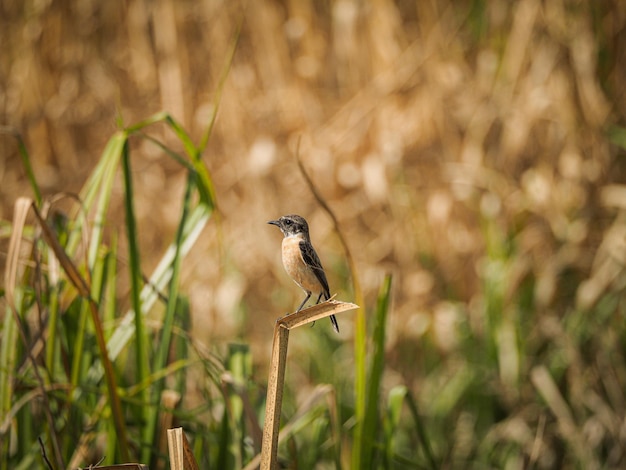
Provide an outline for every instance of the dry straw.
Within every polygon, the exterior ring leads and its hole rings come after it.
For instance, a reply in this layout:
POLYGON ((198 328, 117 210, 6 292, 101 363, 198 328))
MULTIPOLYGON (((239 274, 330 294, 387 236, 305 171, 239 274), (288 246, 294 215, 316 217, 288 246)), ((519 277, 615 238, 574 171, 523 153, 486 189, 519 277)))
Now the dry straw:
POLYGON ((286 364, 289 334, 290 330, 342 312, 359 308, 356 304, 336 301, 331 298, 331 300, 283 317, 276 321, 273 338, 272 353, 269 375, 261 459, 261 470, 265 470, 278 468, 278 459, 277 455, 281 408, 286 364))

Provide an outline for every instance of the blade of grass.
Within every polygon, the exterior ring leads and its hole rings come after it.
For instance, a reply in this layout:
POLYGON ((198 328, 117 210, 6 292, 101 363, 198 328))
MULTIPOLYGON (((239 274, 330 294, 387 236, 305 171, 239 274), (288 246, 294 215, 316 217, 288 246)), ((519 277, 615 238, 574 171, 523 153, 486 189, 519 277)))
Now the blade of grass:
POLYGON ((208 170, 202 161, 200 151, 195 146, 188 135, 176 120, 169 115, 166 121, 182 143, 186 151, 190 158, 198 178, 197 185, 201 202, 213 209, 215 206, 215 192, 208 170))
POLYGON ((91 233, 88 257, 88 265, 90 269, 93 269, 99 248, 101 247, 103 230, 109 205, 118 164, 127 140, 126 134, 122 132, 118 132, 111 140, 111 145, 108 145, 103 153, 101 158, 109 163, 103 170, 98 201, 94 218, 93 227, 91 233))
POLYGON ((390 468, 396 446, 396 431, 398 427, 402 411, 403 403, 408 389, 402 385, 395 387, 389 392, 387 406, 387 410, 384 421, 385 443, 384 448, 384 468, 390 468))
POLYGON ((333 461, 337 469, 341 469, 342 441, 342 423, 341 423, 338 411, 338 402, 336 390, 333 387, 328 394, 327 399, 327 404, 329 413, 330 425, 330 429, 334 443, 333 461))
MULTIPOLYGON (((89 304, 85 299, 80 306, 79 321, 74 343, 70 346, 74 352, 71 371, 71 379, 72 389, 69 398, 69 405, 77 398, 75 393, 84 370, 83 365, 87 359, 86 355, 78 352, 84 350, 85 344, 85 338, 87 334, 87 322, 89 310, 89 304)), ((105 279, 105 271, 108 269, 107 262, 111 258, 101 253, 93 262, 91 285, 91 298, 98 301, 99 305, 106 282, 105 279)))
MULTIPOLYGON (((174 242, 175 250, 174 257, 172 261, 172 274, 169 285, 169 292, 161 335, 153 362, 152 371, 159 371, 166 365, 167 355, 170 350, 176 309, 178 305, 180 270, 182 260, 181 247, 183 240, 183 230, 189 214, 192 192, 194 188, 193 177, 190 173, 188 178, 184 196, 182 214, 174 242)), ((155 406, 149 414, 144 436, 145 442, 153 442, 156 434, 156 427, 158 420, 158 410, 155 406)), ((151 468, 156 466, 156 455, 150 456, 151 449, 147 445, 142 453, 142 461, 146 462, 150 461, 151 468)), ((159 381, 154 384, 152 395, 153 401, 160 397, 164 387, 163 381, 159 381)))
POLYGON ((133 134, 140 131, 146 127, 148 127, 156 123, 162 122, 166 122, 170 115, 165 111, 161 111, 156 113, 144 120, 137 123, 126 128, 126 132, 129 134, 133 134))
MULTIPOLYGON (((367 331, 364 307, 359 307, 355 313, 354 328, 355 394, 355 416, 356 424, 354 428, 354 435, 352 453, 352 468, 361 468, 361 460, 362 452, 360 448, 362 440, 362 428, 366 410, 366 341, 367 331)), ((363 293, 361 288, 355 261, 352 255, 346 239, 340 229, 338 220, 312 181, 299 157, 299 141, 296 153, 296 160, 301 173, 316 200, 333 221, 333 225, 346 255, 352 280, 355 303, 360 306, 365 305, 363 293)))
MULTIPOLYGON (((148 336, 144 326, 140 297, 142 277, 141 272, 138 235, 133 203, 134 194, 130 160, 130 152, 128 142, 126 140, 122 153, 122 167, 125 191, 124 198, 128 247, 129 254, 130 288, 131 305, 134 313, 136 366, 135 377, 137 382, 142 382, 147 379, 150 373, 150 368, 148 354, 148 336)), ((142 404, 137 412, 143 424, 147 423, 150 397, 149 390, 145 389, 142 394, 141 399, 142 404)))
POLYGON ((393 467, 392 463, 398 460, 395 450, 398 433, 396 432, 402 415, 402 409, 405 402, 409 409, 414 422, 420 444, 427 462, 429 468, 433 470, 441 468, 434 458, 431 447, 422 418, 419 415, 417 405, 410 392, 406 386, 401 385, 393 388, 390 392, 388 397, 387 418, 385 421, 385 430, 387 441, 385 448, 387 468, 393 467))
POLYGON ((129 462, 128 442, 126 436, 126 428, 117 387, 116 379, 112 364, 108 357, 102 326, 98 313, 98 308, 95 302, 90 296, 90 290, 86 282, 61 245, 35 205, 30 204, 42 229, 45 241, 51 247, 69 279, 82 297, 88 300, 97 342, 104 367, 104 371, 114 423, 118 439, 117 443, 123 460, 129 462))
MULTIPOLYGON (((204 178, 199 178, 198 184, 200 188, 204 183, 204 201, 201 196, 200 204, 194 208, 187 220, 183 230, 182 255, 186 255, 194 244, 208 220, 215 206, 215 200, 213 186, 210 176, 201 162, 192 166, 196 168, 200 166, 204 167, 204 178)), ((170 280, 172 273, 171 265, 177 249, 177 243, 173 242, 165 253, 150 279, 150 283, 143 288, 140 295, 142 314, 146 314, 152 307, 158 296, 157 292, 163 290, 170 280)), ((128 312, 111 337, 108 344, 110 360, 115 360, 131 338, 135 332, 133 312, 128 312)), ((126 133, 131 134, 137 133, 147 126, 160 122, 164 122, 173 128, 178 137, 182 137, 185 149, 193 155, 197 155, 197 150, 184 130, 165 112, 160 112, 147 119, 127 128, 126 133)), ((90 371, 91 378, 96 379, 102 375, 102 370, 97 366, 90 371)), ((154 138, 149 140, 161 146, 154 138)), ((122 144, 126 141, 116 141, 117 145, 122 144)), ((169 156, 173 156, 173 152, 168 151, 169 156)), ((113 142, 109 142, 109 146, 113 147, 113 142)), ((180 158, 176 153, 176 161, 180 158)), ((115 153, 112 149, 110 153, 115 153)))
POLYGON ((183 369, 191 367, 198 364, 201 360, 197 359, 180 359, 171 363, 159 370, 154 372, 144 381, 131 386, 126 389, 125 397, 129 402, 131 401, 136 402, 135 396, 141 396, 144 390, 148 390, 157 382, 166 378, 171 375, 172 375, 183 369))
MULTIPOLYGON (((16 300, 20 293, 16 296, 17 291, 16 284, 22 236, 27 215, 31 207, 39 215, 38 209, 30 198, 20 198, 16 201, 13 222, 13 229, 8 250, 8 260, 5 271, 7 304, 14 319, 15 328, 20 335, 23 347, 32 366, 37 384, 42 393, 42 406, 48 427, 47 431, 52 447, 55 462, 60 468, 64 467, 64 463, 56 433, 55 426, 48 397, 45 391, 45 385, 29 343, 24 327, 21 322, 20 314, 22 309, 20 308, 21 302, 17 303, 16 300)), ((4 401, 8 398, 10 401, 12 394, 12 376, 8 374, 6 383, 8 394, 4 401)), ((16 358, 9 353, 8 363, 14 363, 16 358)))
POLYGON ((360 449, 362 454, 360 462, 374 462, 375 452, 375 446, 380 425, 379 403, 380 401, 380 389, 384 368, 385 340, 386 324, 389 308, 391 289, 392 275, 387 275, 384 280, 380 289, 378 297, 376 313, 376 320, 373 341, 374 350, 369 371, 368 383, 366 412, 363 421, 360 449))
POLYGON ((234 468, 241 468, 243 460, 245 445, 244 441, 245 431, 244 408, 243 400, 236 391, 232 391, 232 387, 242 389, 251 374, 251 370, 252 359, 248 345, 232 343, 228 345, 228 355, 226 363, 227 370, 231 375, 232 385, 228 387, 230 389, 227 395, 228 405, 227 407, 230 420, 230 425, 231 429, 230 434, 229 450, 234 462, 234 468))
POLYGON ((164 122, 170 127, 177 137, 183 146, 187 154, 190 158, 194 158, 197 154, 197 149, 190 136, 180 124, 168 113, 167 113, 165 117, 164 122))
MULTIPOLYGON (((150 278, 150 283, 144 286, 141 292, 141 301, 142 315, 146 315, 158 298, 158 291, 163 290, 171 278, 172 272, 172 262, 176 249, 175 244, 172 243, 161 259, 150 278)), ((109 358, 113 361, 117 358, 133 336, 135 330, 133 312, 129 311, 124 316, 113 333, 107 345, 109 358)), ((210 212, 206 206, 200 205, 193 210, 184 229, 184 241, 181 246, 183 255, 188 254, 210 217, 210 212)), ((98 380, 102 375, 103 371, 101 365, 95 365, 90 372, 90 380, 98 380)))
POLYGON ((104 281, 104 292, 102 300, 104 334, 108 344, 114 330, 114 325, 116 310, 116 289, 117 267, 117 255, 118 251, 117 244, 117 237, 113 236, 110 245, 109 251, 106 257, 106 271, 104 281))
POLYGON ((311 436, 310 439, 313 445, 309 446, 304 445, 300 452, 301 456, 299 459, 303 468, 315 468, 316 464, 323 460, 324 452, 324 444, 328 437, 329 432, 329 423, 324 416, 317 416, 316 418, 311 420, 307 430, 311 436))
MULTIPOLYGON (((213 209, 215 208, 216 198, 214 186, 207 168, 202 161, 202 154, 204 147, 196 147, 188 133, 184 129, 169 113, 158 113, 151 118, 127 129, 129 133, 137 133, 145 127, 154 123, 161 121, 168 125, 182 144, 191 161, 191 165, 197 174, 197 188, 199 192, 201 202, 213 209)), ((181 158, 178 154, 168 149, 166 152, 184 166, 189 166, 185 163, 182 163, 181 158)), ((155 139, 150 138, 151 141, 161 147, 163 146, 155 139)), ((212 116, 212 120, 210 126, 212 127, 215 116, 212 116)), ((213 113, 216 115, 218 107, 216 106, 213 113)), ((218 95, 221 96, 221 89, 218 95)))
POLYGON ((191 171, 195 171, 194 166, 178 153, 174 151, 161 142, 157 139, 147 134, 141 133, 140 136, 145 139, 157 146, 161 150, 182 166, 186 168, 191 171))
POLYGON ((230 425, 229 414, 225 407, 223 413, 220 423, 219 431, 217 432, 218 450, 215 460, 216 466, 215 468, 226 469, 235 468, 234 463, 234 458, 231 453, 229 444, 232 439, 232 428, 230 425))
POLYGON ((85 337, 87 333, 87 322, 89 314, 89 307, 88 302, 84 301, 81 303, 77 328, 76 331, 76 336, 71 346, 73 348, 74 354, 72 360, 70 378, 70 382, 72 386, 68 399, 69 403, 77 399, 76 392, 80 379, 80 374, 82 370, 82 365, 85 358, 83 353, 85 345, 85 337))
MULTIPOLYGON (((178 295, 177 313, 182 331, 187 332, 192 331, 191 316, 191 307, 187 297, 178 295)), ((189 339, 177 334, 174 344, 175 357, 189 357, 190 353, 189 339)), ((177 373, 175 383, 176 381, 175 389, 180 392, 182 396, 185 396, 187 383, 186 376, 186 369, 181 369, 179 373, 177 373)))
MULTIPOLYGON (((0 423, 3 423, 9 415, 12 407, 14 372, 16 365, 16 357, 18 349, 17 326, 14 316, 10 312, 11 308, 7 306, 5 310, 4 320, 2 330, 2 341, 0 341, 0 376, 0 423)), ((0 433, 3 437, 0 440, 0 470, 8 470, 10 452, 9 449, 10 440, 8 437, 9 429, 7 429, 5 438, 4 433, 0 433)), ((19 300, 20 294, 16 292, 13 295, 14 300, 19 300)))
POLYGON ((87 217, 97 196, 100 195, 94 219, 94 226, 91 236, 91 245, 88 256, 88 260, 93 260, 101 240, 101 236, 115 175, 124 145, 127 139, 126 133, 118 132, 108 141, 95 168, 78 196, 82 205, 75 218, 74 229, 69 238, 66 248, 67 253, 71 256, 75 253, 80 242, 84 237, 83 233, 87 217))

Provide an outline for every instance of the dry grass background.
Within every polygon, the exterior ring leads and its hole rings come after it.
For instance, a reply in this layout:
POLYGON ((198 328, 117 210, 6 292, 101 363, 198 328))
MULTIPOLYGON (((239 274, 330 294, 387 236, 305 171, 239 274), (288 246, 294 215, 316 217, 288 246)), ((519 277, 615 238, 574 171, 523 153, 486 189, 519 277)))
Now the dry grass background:
MULTIPOLYGON (((345 258, 330 220, 308 190, 294 160, 298 140, 303 164, 338 217, 354 255, 366 298, 371 303, 385 272, 394 273, 394 303, 389 326, 387 384, 406 383, 419 391, 421 373, 415 366, 425 343, 435 344, 443 360, 454 353, 465 317, 474 334, 480 335, 492 307, 504 318, 516 317, 520 305, 532 306, 532 334, 550 338, 567 312, 593 307, 606 291, 622 286, 624 253, 624 150, 610 142, 609 134, 624 123, 626 70, 626 4, 622 1, 537 0, 452 2, 446 1, 182 1, 164 0, 123 2, 28 0, 0 0, 0 123, 14 126, 22 133, 33 159, 35 173, 47 194, 79 190, 115 128, 118 115, 129 125, 162 109, 170 112, 199 139, 240 23, 239 44, 222 94, 217 123, 204 158, 215 180, 221 221, 211 224, 183 268, 184 283, 195 315, 194 335, 207 341, 240 338, 250 342, 261 369, 268 359, 273 318, 296 306, 301 294, 284 275, 279 259, 280 234, 265 222, 288 212, 307 217, 333 289, 341 299, 352 300, 345 258)), ((158 259, 176 225, 186 172, 148 145, 135 150, 136 204, 146 270, 158 259)), ((10 219, 13 201, 29 191, 13 140, 0 139, 0 217, 10 219)), ((346 348, 339 356, 349 361, 351 322, 348 316, 339 319, 346 348)))
MULTIPOLYGON (((257 339, 268 338, 270 316, 296 302, 300 293, 287 282, 278 260, 279 235, 264 223, 284 213, 298 212, 310 219, 315 243, 321 248, 334 288, 345 287, 343 259, 327 216, 317 207, 294 162, 295 142, 302 137, 301 157, 340 220, 355 253, 366 293, 375 292, 385 270, 397 275, 391 349, 395 341, 419 339, 432 320, 445 329, 450 300, 474 306, 489 243, 514 244, 516 268, 509 290, 524 276, 536 276, 538 307, 548 308, 558 299, 560 274, 569 269, 588 277, 600 238, 611 217, 600 197, 603 186, 620 176, 615 152, 606 137, 606 128, 624 107, 624 66, 618 63, 625 16, 618 3, 542 2, 533 0, 459 5, 443 2, 248 2, 160 2, 3 2, 2 121, 21 130, 34 160, 35 172, 47 193, 79 190, 114 127, 117 111, 128 124, 164 108, 200 135, 239 22, 245 18, 235 59, 224 90, 217 126, 205 158, 216 181, 224 235, 221 258, 215 231, 207 233, 186 273, 195 312, 203 312, 204 334, 231 337, 240 327, 242 304, 247 305, 244 330, 257 339), (485 225, 491 221, 500 240, 486 240, 485 225), (288 299, 276 304, 276 291, 289 291, 288 299)), ((147 147, 137 163, 137 213, 150 230, 143 233, 142 257, 157 256, 177 222, 178 202, 185 176, 184 170, 147 147)), ((12 141, 2 141, 2 217, 9 218, 13 201, 28 188, 12 141)))

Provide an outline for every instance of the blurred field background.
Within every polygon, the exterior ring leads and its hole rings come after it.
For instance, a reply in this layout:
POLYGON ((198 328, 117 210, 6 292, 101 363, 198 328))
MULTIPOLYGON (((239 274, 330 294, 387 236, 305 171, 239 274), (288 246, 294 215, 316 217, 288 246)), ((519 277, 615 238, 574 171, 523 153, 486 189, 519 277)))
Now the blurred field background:
MULTIPOLYGON (((355 260, 370 335, 377 294, 387 272, 393 275, 380 400, 404 385, 417 402, 437 462, 443 468, 622 468, 626 461, 626 328, 624 317, 626 243, 624 167, 626 152, 626 3, 620 0, 368 1, 108 1, 0 0, 0 124, 14 127, 22 136, 43 195, 81 191, 117 126, 135 124, 162 110, 170 113, 198 142, 219 99, 217 118, 203 158, 215 186, 217 210, 181 267, 181 293, 189 299, 192 340, 223 358, 231 342, 249 345, 254 394, 263 394, 274 319, 298 306, 302 293, 285 275, 280 260, 280 233, 265 222, 290 212, 306 217, 333 291, 340 300, 354 301, 353 278, 332 220, 315 199, 297 165, 296 152, 320 193, 335 214, 355 260)), ((134 200, 143 273, 149 275, 176 233, 188 171, 147 140, 131 141, 134 200)), ((354 405, 354 313, 339 317, 341 334, 335 337, 326 320, 308 331, 292 333, 284 417, 292 416, 322 382, 334 385, 344 419, 354 405)), ((0 217, 4 222, 2 252, 6 253, 14 202, 20 196, 33 196, 14 138, 0 137, 0 217)), ((119 239, 118 312, 130 309, 122 177, 114 183, 105 240, 119 239)), ((395 450, 404 457, 375 460, 371 468, 430 468, 411 420, 402 411, 395 450)), ((163 124, 145 131, 177 152, 183 148, 163 124)), ((283 453, 292 466, 308 441, 305 429, 283 453)), ((187 404, 203 401, 202 382, 189 379, 187 404)), ((333 459, 315 454, 311 458, 325 469, 333 459)), ((351 430, 355 423, 345 418, 341 429, 351 430)), ((345 454, 335 460, 350 468, 345 454)))

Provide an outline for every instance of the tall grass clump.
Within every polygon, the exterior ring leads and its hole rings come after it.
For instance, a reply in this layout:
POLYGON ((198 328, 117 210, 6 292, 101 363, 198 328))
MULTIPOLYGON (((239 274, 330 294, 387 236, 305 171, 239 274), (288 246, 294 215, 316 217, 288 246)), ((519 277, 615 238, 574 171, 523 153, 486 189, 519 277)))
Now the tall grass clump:
MULTIPOLYGON (((161 114, 117 132, 109 141, 87 183, 77 196, 63 195, 44 200, 34 178, 30 179, 35 199, 21 198, 15 203, 5 274, 6 311, 3 317, 0 380, 2 450, 0 468, 26 468, 39 458, 37 438, 43 436, 42 444, 55 468, 73 468, 91 463, 102 454, 106 462, 138 460, 153 464, 164 454, 162 420, 182 406, 189 369, 217 385, 221 364, 210 354, 195 350, 188 337, 189 304, 179 290, 181 264, 216 208, 215 193, 209 172, 202 160, 203 146, 196 146, 171 115, 161 114), (187 171, 187 181, 182 199, 179 222, 173 239, 153 272, 147 277, 141 261, 140 229, 135 216, 131 140, 144 138, 161 148, 187 171), (115 178, 122 173, 125 221, 128 256, 121 256, 118 241, 122 234, 106 233, 112 216, 109 212, 115 178), (173 132, 184 151, 183 155, 143 132, 160 122, 173 132), (130 311, 119 313, 118 291, 127 289, 120 282, 129 282, 130 311), (71 199, 75 209, 68 215, 55 210, 61 199, 71 199), (161 314, 157 314, 159 329, 149 325, 148 317, 162 303, 161 314), (120 276, 119 257, 125 258, 129 276, 120 276), (179 399, 166 405, 165 394, 176 393, 179 399)), ((18 137, 26 169, 30 168, 28 155, 18 137)))

